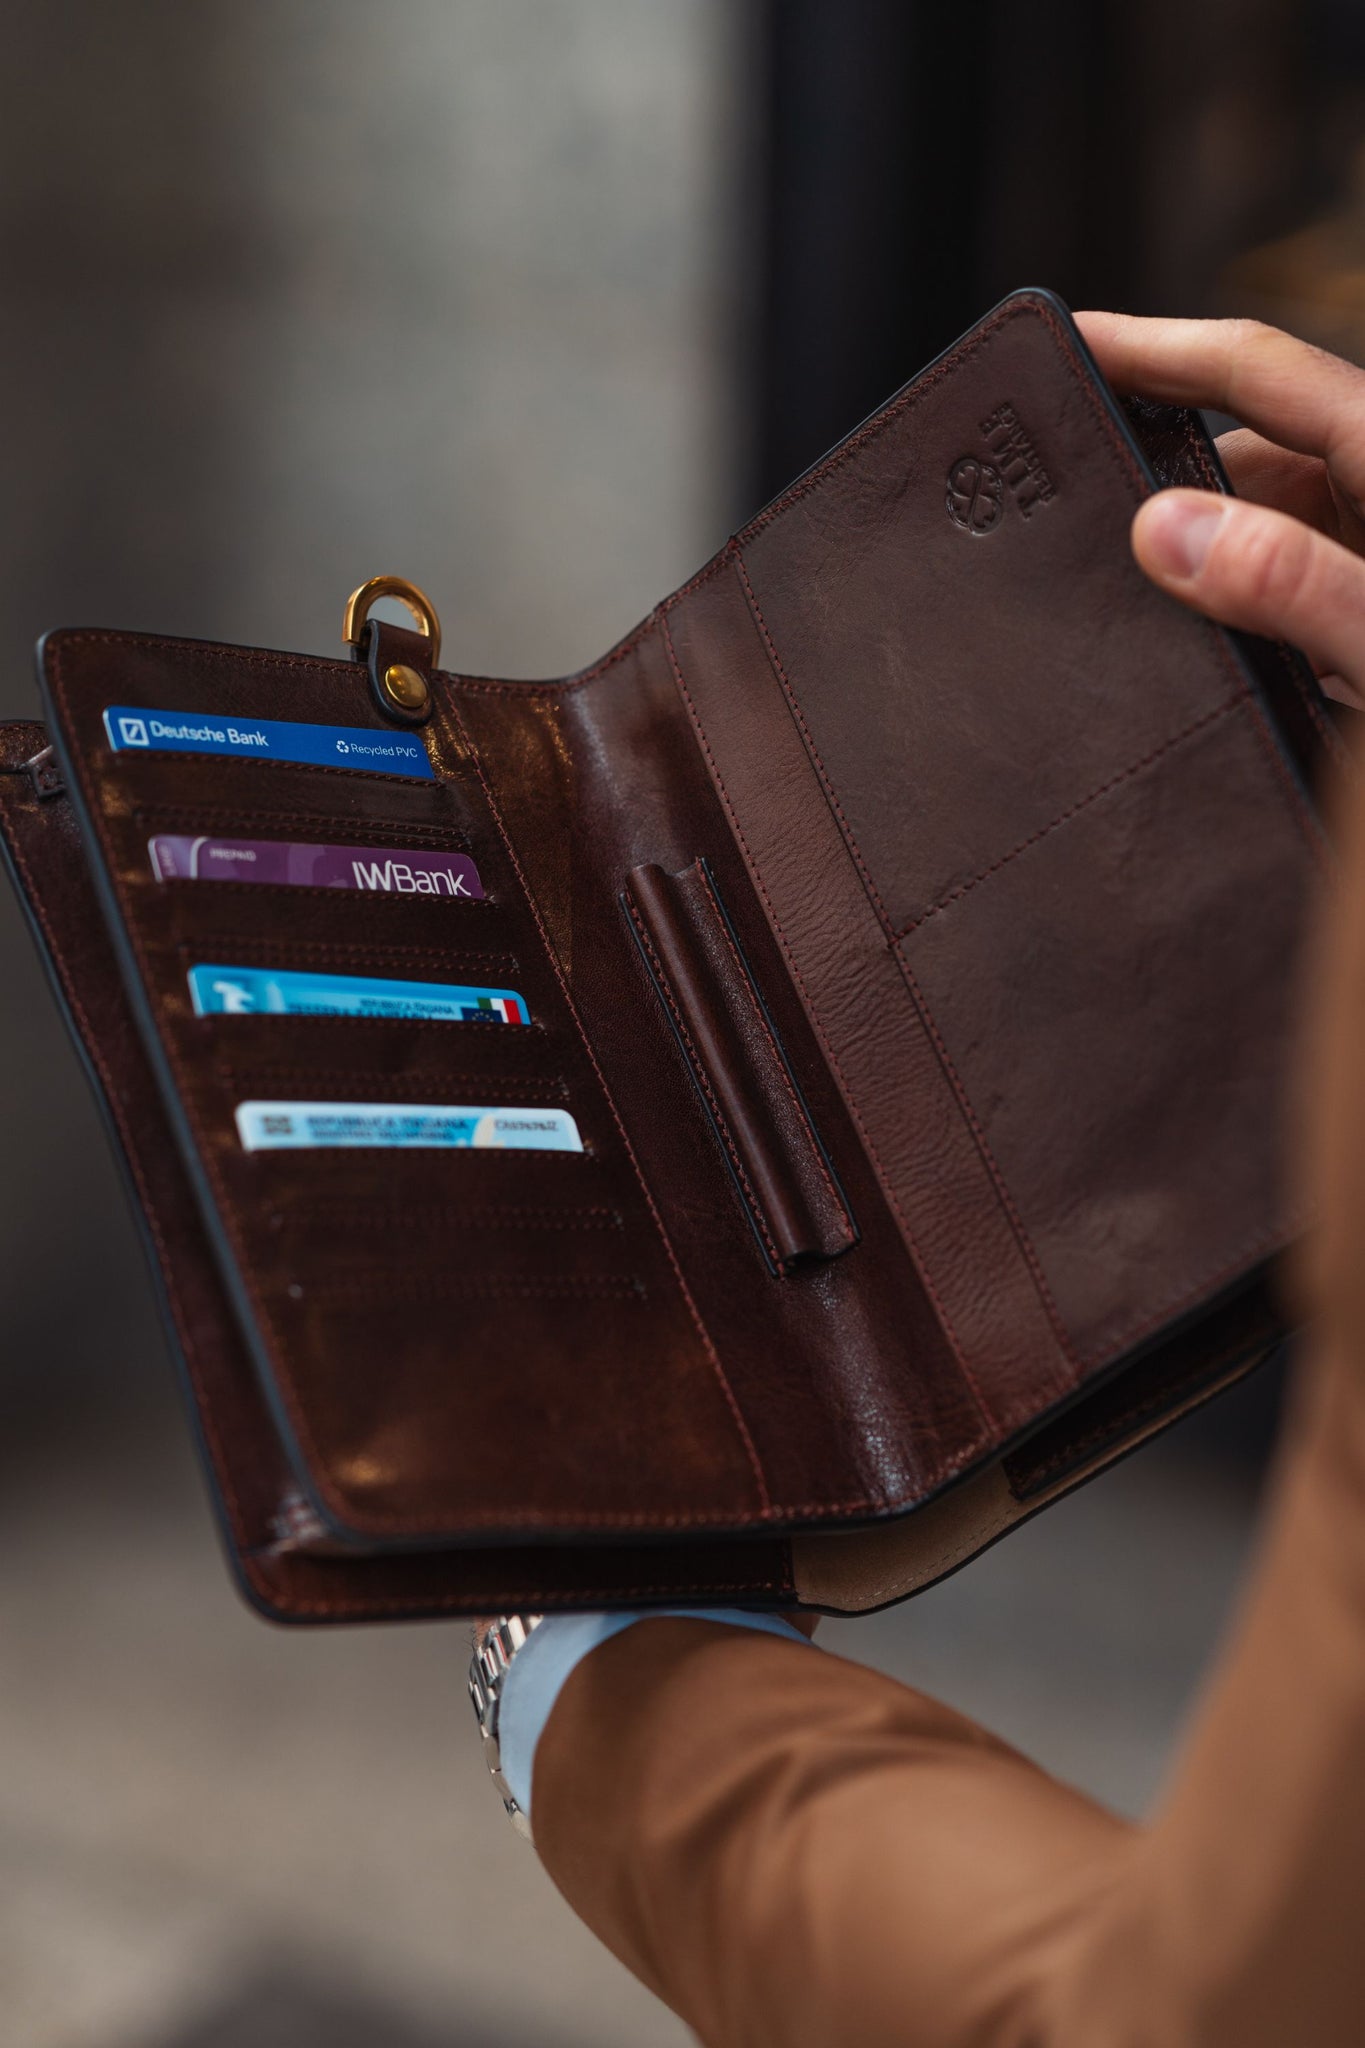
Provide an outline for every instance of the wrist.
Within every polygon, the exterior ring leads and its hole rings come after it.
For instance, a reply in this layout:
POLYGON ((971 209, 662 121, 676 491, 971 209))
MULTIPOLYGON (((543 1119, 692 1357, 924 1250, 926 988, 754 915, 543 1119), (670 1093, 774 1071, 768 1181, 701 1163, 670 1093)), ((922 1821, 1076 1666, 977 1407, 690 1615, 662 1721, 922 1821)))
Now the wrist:
POLYGON ((531 1832, 531 1786, 536 1747, 564 1683, 580 1662, 596 1647, 642 1621, 660 1618, 701 1620, 783 1637, 805 1645, 809 1637, 793 1618, 738 1610, 673 1608, 535 1617, 504 1617, 477 1626, 469 1687, 491 1772, 514 1826, 527 1838, 531 1832))
POLYGON ((529 1837, 529 1820, 526 1808, 518 1800, 503 1769, 502 1722, 505 1688, 514 1660, 545 1618, 538 1615, 513 1615, 481 1619, 474 1624, 468 1682, 471 1701, 482 1739, 484 1758, 516 1831, 529 1837))

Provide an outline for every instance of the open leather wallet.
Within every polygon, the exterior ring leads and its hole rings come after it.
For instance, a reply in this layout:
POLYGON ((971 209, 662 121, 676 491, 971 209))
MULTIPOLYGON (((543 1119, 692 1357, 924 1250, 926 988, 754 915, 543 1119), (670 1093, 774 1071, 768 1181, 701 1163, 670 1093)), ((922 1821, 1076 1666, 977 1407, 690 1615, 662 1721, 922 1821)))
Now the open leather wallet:
POLYGON ((1301 1227, 1288 1198, 1280 1115, 1293 1053, 1294 972, 1325 843, 1312 790, 1342 747, 1303 659, 1197 619, 1145 581, 1128 548, 1134 507, 1163 483, 1227 487, 1198 416, 1110 394, 1060 302, 1030 290, 1006 301, 769 506, 599 664, 555 683, 496 682, 439 671, 432 608, 398 579, 421 631, 349 613, 352 659, 321 659, 113 631, 57 630, 39 650, 48 722, 0 728, 0 822, 12 872, 130 1180, 240 1582, 264 1612, 294 1622, 703 1600, 858 1612, 914 1592, 1263 1358, 1283 1336, 1271 1267, 1301 1227))

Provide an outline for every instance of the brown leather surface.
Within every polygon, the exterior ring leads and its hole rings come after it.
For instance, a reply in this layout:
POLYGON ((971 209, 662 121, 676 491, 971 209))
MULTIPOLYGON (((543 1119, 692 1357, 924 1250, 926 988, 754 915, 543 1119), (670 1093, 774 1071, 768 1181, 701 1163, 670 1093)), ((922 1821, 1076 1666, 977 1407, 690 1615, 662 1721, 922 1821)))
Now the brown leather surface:
MULTIPOLYGON (((1051 301, 1013 299, 767 510, 597 668, 549 685, 435 677, 428 781, 252 760, 109 751, 100 718, 108 703, 383 727, 362 665, 94 631, 49 636, 44 681, 101 900, 222 1275, 290 1474, 339 1542, 372 1550, 634 1542, 856 1521, 913 1508, 992 1460, 1139 1346, 1208 1312, 1292 1237, 1273 1117, 1292 1043, 1284 989, 1323 843, 1291 747, 1230 641, 1156 594, 1131 563, 1126 526, 1147 482, 1140 457, 1051 301), (243 1153, 231 1119, 237 1101, 261 1096, 556 1104, 577 1118, 585 1154, 243 1153), (153 880, 145 841, 157 828, 467 849, 488 890, 482 903, 153 880), (203 959, 492 982, 525 994, 531 1028, 190 1014, 185 972, 203 959)), ((1316 733, 1311 687, 1271 649, 1274 676, 1316 733)), ((755 1576, 770 1590, 787 1576, 771 1552, 755 1576)), ((65 953, 65 895, 49 922, 65 953)))
POLYGON ((862 1614, 904 1599, 944 1578, 1014 1528, 1266 1362, 1276 1346, 1281 1323, 1275 1288, 1269 1275, 1094 1388, 1000 1459, 974 1473, 909 1515, 850 1530, 802 1531, 791 1538, 791 1560, 798 1605, 831 1613, 862 1614))

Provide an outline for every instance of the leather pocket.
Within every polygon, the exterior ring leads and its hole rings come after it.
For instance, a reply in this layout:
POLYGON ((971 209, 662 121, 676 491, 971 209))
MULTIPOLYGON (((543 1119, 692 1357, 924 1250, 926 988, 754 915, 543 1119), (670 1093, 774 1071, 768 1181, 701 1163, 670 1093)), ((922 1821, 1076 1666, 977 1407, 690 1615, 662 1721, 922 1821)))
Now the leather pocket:
POLYGON ((857 1242, 856 1229, 773 1024, 704 860, 672 876, 652 862, 632 869, 622 899, 636 942, 770 1268, 780 1274, 804 1259, 836 1257, 857 1242))

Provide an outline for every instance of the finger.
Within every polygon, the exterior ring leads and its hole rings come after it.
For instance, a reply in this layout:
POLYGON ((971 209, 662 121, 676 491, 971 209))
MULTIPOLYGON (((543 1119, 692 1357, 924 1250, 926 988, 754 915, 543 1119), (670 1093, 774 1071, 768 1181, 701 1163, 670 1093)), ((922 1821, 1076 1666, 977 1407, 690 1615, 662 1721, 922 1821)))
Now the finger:
POLYGON ((1076 316, 1086 340, 1106 376, 1120 389, 1188 405, 1218 408, 1291 450, 1324 458, 1355 502, 1365 501, 1365 372, 1282 332, 1253 321, 1143 319, 1110 313, 1088 313, 1076 316))
POLYGON ((1162 588, 1221 623, 1301 645, 1322 669, 1336 671, 1357 692, 1365 682, 1365 563, 1342 546, 1278 511, 1190 489, 1160 492, 1141 507, 1133 523, 1133 548, 1140 565, 1162 588))
POLYGON ((1326 465, 1320 458, 1302 455, 1279 446, 1251 430, 1241 429, 1219 436, 1217 450, 1237 495, 1250 502, 1272 506, 1334 537, 1340 537, 1340 520, 1326 465))

